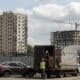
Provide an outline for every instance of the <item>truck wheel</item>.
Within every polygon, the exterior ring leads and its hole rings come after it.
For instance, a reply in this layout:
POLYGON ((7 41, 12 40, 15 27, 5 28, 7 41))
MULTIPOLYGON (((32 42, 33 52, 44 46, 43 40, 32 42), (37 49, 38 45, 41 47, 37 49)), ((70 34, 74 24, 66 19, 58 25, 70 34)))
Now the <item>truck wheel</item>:
POLYGON ((66 77, 66 74, 63 74, 63 77, 66 77))
POLYGON ((47 78, 51 78, 51 75, 49 74, 47 74, 47 78))
POLYGON ((61 78, 61 75, 56 75, 57 78, 61 78))
POLYGON ((72 76, 77 76, 77 73, 73 73, 72 76))

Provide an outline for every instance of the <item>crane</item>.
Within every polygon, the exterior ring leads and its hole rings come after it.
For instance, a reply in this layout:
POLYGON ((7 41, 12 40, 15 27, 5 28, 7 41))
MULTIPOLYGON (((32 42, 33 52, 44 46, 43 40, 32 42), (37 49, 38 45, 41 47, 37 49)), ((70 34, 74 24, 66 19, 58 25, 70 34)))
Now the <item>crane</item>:
POLYGON ((74 25, 75 23, 75 29, 77 32, 77 29, 80 24, 79 24, 75 22, 74 25))

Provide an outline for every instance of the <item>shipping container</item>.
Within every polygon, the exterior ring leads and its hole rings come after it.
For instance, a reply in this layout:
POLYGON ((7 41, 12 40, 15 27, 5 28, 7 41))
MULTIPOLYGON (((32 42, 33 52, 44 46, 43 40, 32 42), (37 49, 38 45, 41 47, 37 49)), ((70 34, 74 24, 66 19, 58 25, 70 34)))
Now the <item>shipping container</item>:
POLYGON ((42 58, 46 58, 44 59, 46 60, 48 65, 46 65, 47 68, 51 66, 53 69, 55 66, 55 49, 54 48, 56 47, 49 45, 36 45, 34 48, 34 68, 37 70, 41 69, 40 68, 40 63, 42 58), (50 60, 51 61, 49 61, 49 60, 50 60), (49 63, 50 62, 50 65, 49 63))

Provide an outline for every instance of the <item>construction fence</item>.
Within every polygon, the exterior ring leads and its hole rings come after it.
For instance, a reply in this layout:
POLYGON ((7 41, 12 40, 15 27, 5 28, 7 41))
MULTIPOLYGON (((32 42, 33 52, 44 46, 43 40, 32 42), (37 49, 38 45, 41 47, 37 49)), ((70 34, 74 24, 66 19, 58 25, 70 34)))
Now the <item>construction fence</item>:
POLYGON ((15 61, 22 62, 29 66, 32 66, 33 68, 33 55, 4 55, 0 54, 0 63, 8 61, 15 61))

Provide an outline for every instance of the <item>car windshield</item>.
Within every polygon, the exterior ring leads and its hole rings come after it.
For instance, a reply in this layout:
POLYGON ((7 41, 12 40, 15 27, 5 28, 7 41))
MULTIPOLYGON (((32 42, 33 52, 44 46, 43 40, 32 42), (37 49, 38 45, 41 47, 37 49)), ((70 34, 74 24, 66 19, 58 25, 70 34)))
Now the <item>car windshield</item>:
POLYGON ((17 66, 17 64, 15 63, 9 63, 9 66, 17 66))

